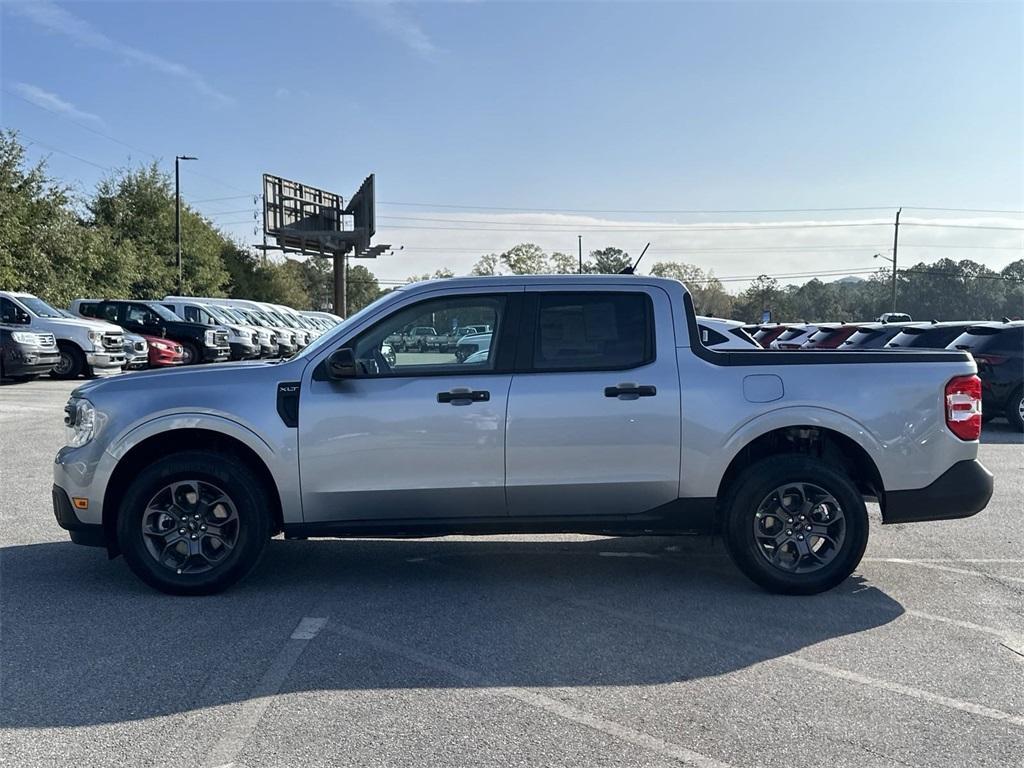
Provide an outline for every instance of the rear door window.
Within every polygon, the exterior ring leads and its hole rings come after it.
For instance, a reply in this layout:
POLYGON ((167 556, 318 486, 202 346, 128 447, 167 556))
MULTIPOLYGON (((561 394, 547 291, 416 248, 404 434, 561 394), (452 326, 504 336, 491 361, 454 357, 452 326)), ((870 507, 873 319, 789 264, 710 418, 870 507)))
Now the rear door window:
POLYGON ((647 295, 639 292, 621 293, 604 292, 594 293, 574 292, 564 294, 544 293, 538 294, 538 307, 533 349, 532 368, 537 371, 621 370, 641 366, 654 360, 654 342, 651 301, 647 295))

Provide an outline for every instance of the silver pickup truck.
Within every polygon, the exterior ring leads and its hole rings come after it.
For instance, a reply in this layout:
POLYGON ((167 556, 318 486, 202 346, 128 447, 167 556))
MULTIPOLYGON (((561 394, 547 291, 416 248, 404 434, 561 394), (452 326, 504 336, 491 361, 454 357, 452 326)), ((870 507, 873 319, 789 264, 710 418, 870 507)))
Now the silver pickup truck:
POLYGON ((701 344, 690 295, 679 282, 631 275, 458 278, 409 285, 387 294, 282 363, 252 362, 141 374, 85 384, 74 391, 66 408, 68 443, 56 456, 53 501, 57 521, 77 543, 103 546, 154 588, 177 594, 215 593, 238 580, 254 566, 270 537, 414 537, 459 534, 575 532, 614 535, 717 533, 736 563, 750 579, 770 591, 807 594, 832 588, 852 573, 863 555, 869 532, 865 500, 878 501, 885 524, 960 518, 983 510, 992 492, 992 475, 976 460, 981 423, 980 387, 973 358, 962 352, 873 351, 837 352, 714 351, 701 344), (449 324, 463 317, 479 318, 494 330, 489 350, 466 363, 442 354, 401 356, 393 363, 380 352, 385 339, 406 327, 449 324))

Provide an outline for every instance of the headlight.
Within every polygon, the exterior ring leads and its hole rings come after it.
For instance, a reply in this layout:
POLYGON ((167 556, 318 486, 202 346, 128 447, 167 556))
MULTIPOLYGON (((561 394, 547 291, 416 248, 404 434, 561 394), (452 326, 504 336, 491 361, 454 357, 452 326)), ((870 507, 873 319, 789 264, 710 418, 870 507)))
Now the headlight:
POLYGON ((103 332, 97 331, 88 331, 88 337, 90 341, 95 345, 101 345, 102 340, 103 336, 103 332))
POLYGON ((38 339, 35 333, 20 331, 11 332, 11 337, 14 342, 21 344, 29 344, 34 345, 38 344, 38 339))
POLYGON ((215 330, 206 330, 205 333, 205 342, 206 346, 215 346, 215 330))
POLYGON ((65 407, 66 444, 72 447, 80 447, 86 444, 94 437, 96 428, 96 412, 94 407, 88 400, 80 399, 71 399, 65 407))

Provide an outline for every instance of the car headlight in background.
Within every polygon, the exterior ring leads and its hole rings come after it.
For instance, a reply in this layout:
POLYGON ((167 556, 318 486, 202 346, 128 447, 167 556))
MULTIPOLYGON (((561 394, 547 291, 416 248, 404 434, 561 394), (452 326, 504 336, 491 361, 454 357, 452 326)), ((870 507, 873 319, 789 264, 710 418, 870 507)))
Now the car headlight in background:
POLYGON ((71 398, 65 407, 65 416, 64 420, 66 429, 66 445, 73 447, 79 447, 83 446, 93 439, 96 431, 97 418, 95 408, 88 400, 71 398))
POLYGON ((35 333, 22 331, 16 331, 11 333, 11 337, 14 342, 21 344, 25 344, 38 345, 39 340, 35 333))
POLYGON ((212 347, 216 345, 215 336, 215 330, 206 330, 205 333, 205 345, 212 347))

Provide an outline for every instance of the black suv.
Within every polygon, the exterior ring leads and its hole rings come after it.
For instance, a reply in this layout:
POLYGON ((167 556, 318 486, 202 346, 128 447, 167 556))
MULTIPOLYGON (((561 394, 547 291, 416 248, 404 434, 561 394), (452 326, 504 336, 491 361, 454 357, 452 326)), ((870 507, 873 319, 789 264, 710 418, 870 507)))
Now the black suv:
POLYGON ((986 418, 1004 415, 1013 427, 1024 432, 1024 321, 1008 321, 1001 323, 989 323, 972 326, 954 340, 947 348, 970 351, 977 363, 982 384, 983 412, 986 418))
POLYGON ((104 320, 136 333, 165 337, 180 344, 183 352, 183 365, 227 361, 231 354, 228 331, 223 328, 185 321, 157 301, 105 300, 100 301, 78 300, 72 304, 75 310, 84 316, 104 320))

